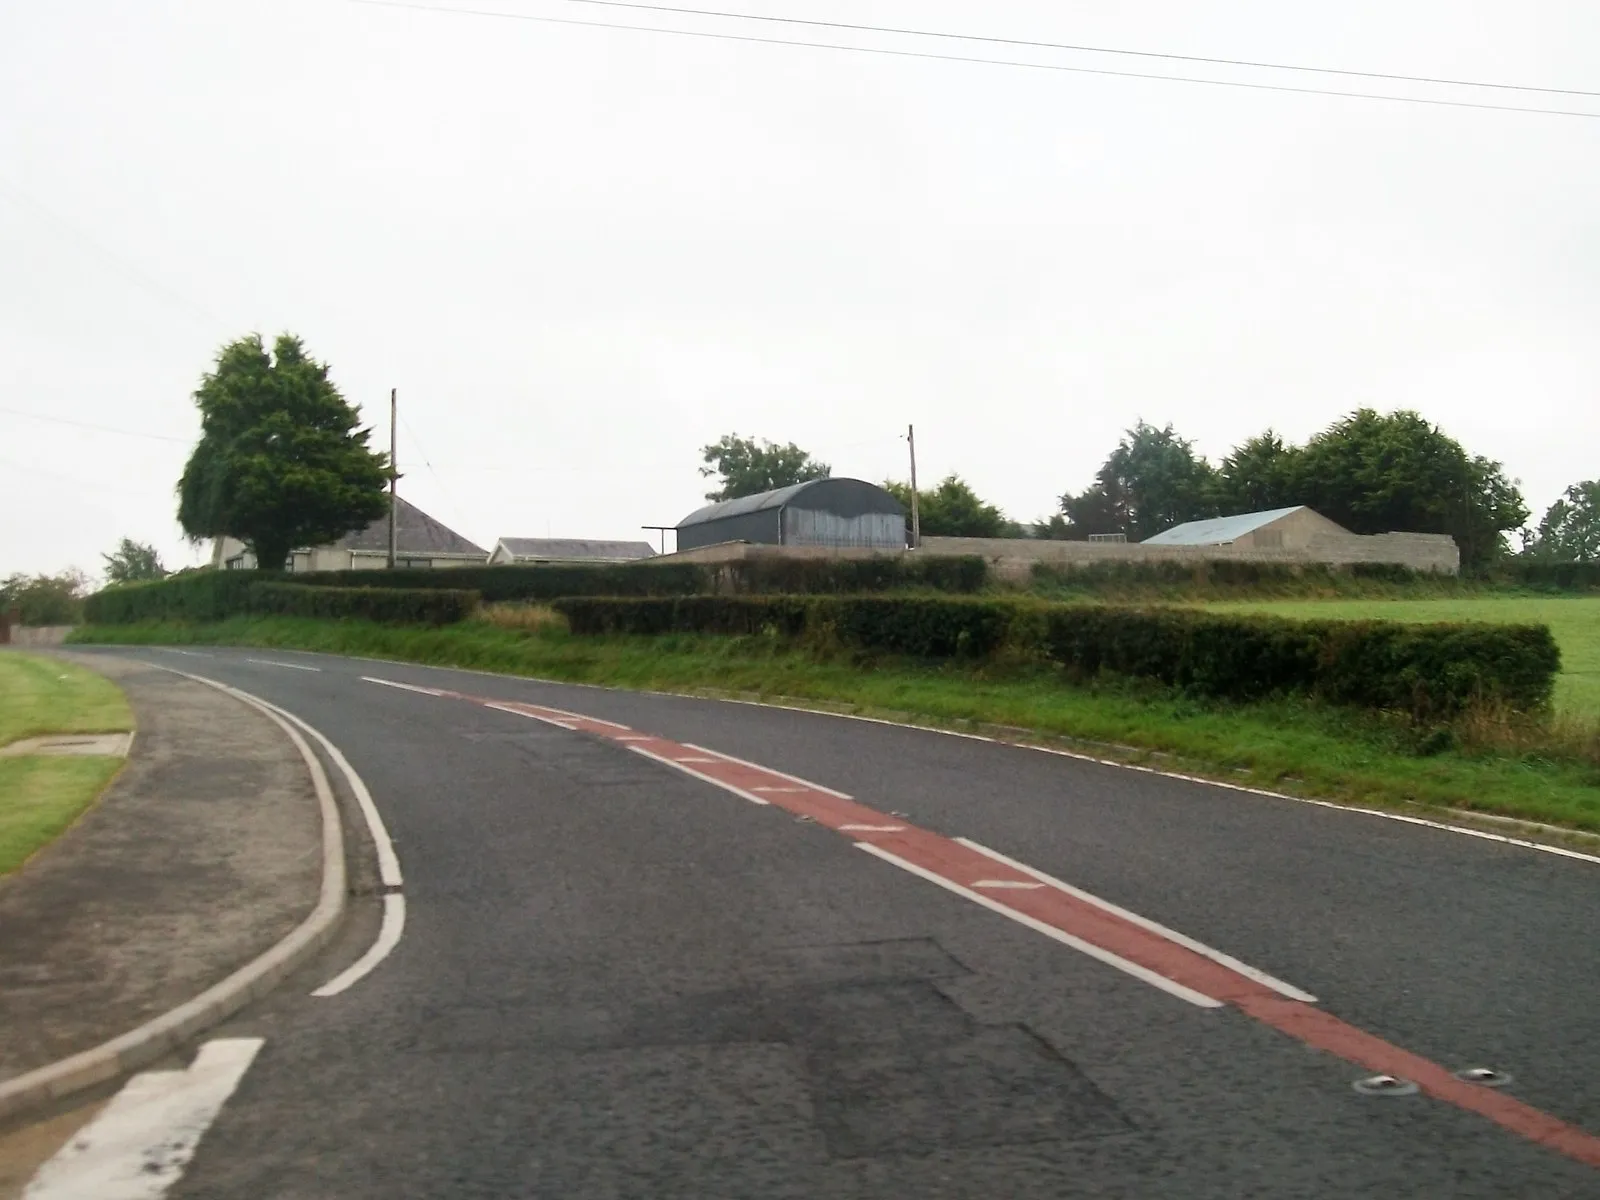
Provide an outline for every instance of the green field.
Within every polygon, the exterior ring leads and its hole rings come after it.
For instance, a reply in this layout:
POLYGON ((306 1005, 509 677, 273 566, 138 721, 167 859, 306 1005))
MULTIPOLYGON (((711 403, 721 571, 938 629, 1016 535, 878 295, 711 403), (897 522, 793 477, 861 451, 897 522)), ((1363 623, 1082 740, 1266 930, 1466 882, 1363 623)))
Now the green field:
MULTIPOLYGON (((132 728, 132 714, 122 693, 110 680, 57 658, 6 651, 0 654, 0 746, 29 737, 51 734, 122 732, 132 728)), ((122 760, 102 757, 79 758, 30 755, 0 758, 0 877, 16 869, 31 855, 63 832, 91 803, 120 768, 122 760)))
POLYGON ((1573 717, 1600 719, 1600 596, 1564 597, 1526 597, 1486 596, 1442 599, 1355 599, 1250 601, 1209 604, 1205 607, 1228 611, 1253 611, 1298 618, 1377 619, 1416 622, 1478 621, 1500 623, 1531 623, 1548 625, 1561 648, 1563 671, 1556 684, 1556 710, 1573 717))

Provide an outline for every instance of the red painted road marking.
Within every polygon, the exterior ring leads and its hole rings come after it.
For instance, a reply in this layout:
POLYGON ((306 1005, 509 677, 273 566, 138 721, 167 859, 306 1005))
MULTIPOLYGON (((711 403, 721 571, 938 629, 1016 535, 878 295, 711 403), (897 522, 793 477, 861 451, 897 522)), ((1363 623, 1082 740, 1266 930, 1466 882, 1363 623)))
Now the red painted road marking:
POLYGON ((1412 1080, 1424 1094, 1486 1117, 1506 1129, 1591 1167, 1600 1167, 1600 1138, 1501 1092, 1457 1079, 1448 1069, 1346 1023, 1307 1002, 1296 989, 1171 930, 977 844, 899 823, 835 790, 696 745, 637 735, 626 726, 544 706, 495 701, 454 692, 396 686, 469 702, 626 743, 631 750, 757 803, 774 806, 851 836, 862 850, 1200 1006, 1213 1007, 1224 1003, 1288 1035, 1366 1069, 1412 1080), (978 890, 999 885, 1005 900, 978 890))

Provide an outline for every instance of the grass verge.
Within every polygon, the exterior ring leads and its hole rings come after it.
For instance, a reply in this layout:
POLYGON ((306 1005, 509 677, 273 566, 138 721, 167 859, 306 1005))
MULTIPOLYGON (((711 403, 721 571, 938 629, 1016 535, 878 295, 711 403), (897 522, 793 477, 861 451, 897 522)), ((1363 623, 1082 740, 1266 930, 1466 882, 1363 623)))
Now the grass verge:
POLYGON ((547 623, 476 620, 438 630, 275 618, 238 618, 210 625, 146 624, 79 629, 73 641, 156 644, 222 644, 305 649, 632 688, 706 692, 805 702, 870 715, 950 726, 996 725, 1085 746, 1099 756, 1141 761, 1243 784, 1364 804, 1463 808, 1600 832, 1600 764, 1535 747, 1517 754, 1465 745, 1377 717, 1288 701, 1253 705, 1210 704, 1117 682, 1072 686, 1050 670, 1027 666, 922 663, 813 653, 772 639, 690 635, 579 638, 547 623))
MULTIPOLYGON (((0 746, 28 737, 56 734, 120 732, 133 728, 131 711, 122 692, 106 678, 54 657, 8 652, 0 655, 0 746)), ((121 758, 25 756, 0 758, 0 877, 8 874, 67 829, 95 799, 122 766, 121 758)))
POLYGON ((103 790, 123 764, 121 758, 24 756, 0 759, 0 877, 20 867, 30 856, 64 832, 103 790))

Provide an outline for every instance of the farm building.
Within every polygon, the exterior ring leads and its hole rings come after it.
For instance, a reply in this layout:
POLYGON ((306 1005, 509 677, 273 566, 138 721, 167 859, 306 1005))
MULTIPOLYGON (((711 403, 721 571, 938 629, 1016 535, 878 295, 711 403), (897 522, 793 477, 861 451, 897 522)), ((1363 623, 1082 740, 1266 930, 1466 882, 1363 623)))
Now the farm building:
POLYGON ((1347 539, 1353 536, 1348 530, 1304 505, 1188 522, 1173 527, 1145 540, 1143 546, 1233 546, 1262 550, 1306 550, 1315 542, 1333 538, 1347 539))
MULTIPOLYGON (((413 568, 441 568, 485 565, 487 552, 399 496, 395 500, 397 552, 396 566, 413 568)), ((366 527, 326 545, 294 548, 286 565, 291 572, 309 571, 384 568, 387 564, 389 541, 387 514, 366 527)), ((233 538, 220 538, 214 545, 213 565, 224 569, 254 569, 257 561, 247 546, 233 538)))
POLYGON ((905 509, 888 490, 867 482, 848 478, 824 478, 754 495, 712 503, 683 518, 676 527, 678 551, 733 541, 774 545, 856 547, 901 551, 907 546, 905 509))
POLYGON ((620 564, 653 557, 656 551, 646 541, 612 541, 583 539, 506 537, 499 539, 488 559, 490 565, 529 564, 620 564))

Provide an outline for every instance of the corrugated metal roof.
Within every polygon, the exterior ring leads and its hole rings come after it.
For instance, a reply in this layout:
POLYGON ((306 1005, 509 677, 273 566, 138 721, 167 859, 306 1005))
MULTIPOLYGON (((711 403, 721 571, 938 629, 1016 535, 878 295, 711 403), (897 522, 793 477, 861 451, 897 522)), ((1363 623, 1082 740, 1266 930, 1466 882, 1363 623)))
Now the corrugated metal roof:
MULTIPOLYGON (((402 498, 396 497, 397 551, 409 555, 427 554, 487 557, 487 552, 447 527, 402 498)), ((388 551, 388 518, 386 514, 363 529, 349 534, 331 544, 331 548, 359 551, 388 551)))
POLYGON ((812 480, 765 492, 712 503, 696 510, 678 522, 678 528, 705 523, 709 521, 780 507, 800 492, 825 480, 812 480))
POLYGON ((1226 544, 1300 510, 1305 506, 1293 506, 1284 508, 1217 518, 1187 522, 1173 527, 1145 540, 1142 545, 1217 545, 1226 544))
POLYGON ((499 539, 498 545, 517 558, 601 559, 626 560, 647 558, 656 555, 653 547, 647 541, 615 541, 579 539, 528 538, 507 537, 499 539))

